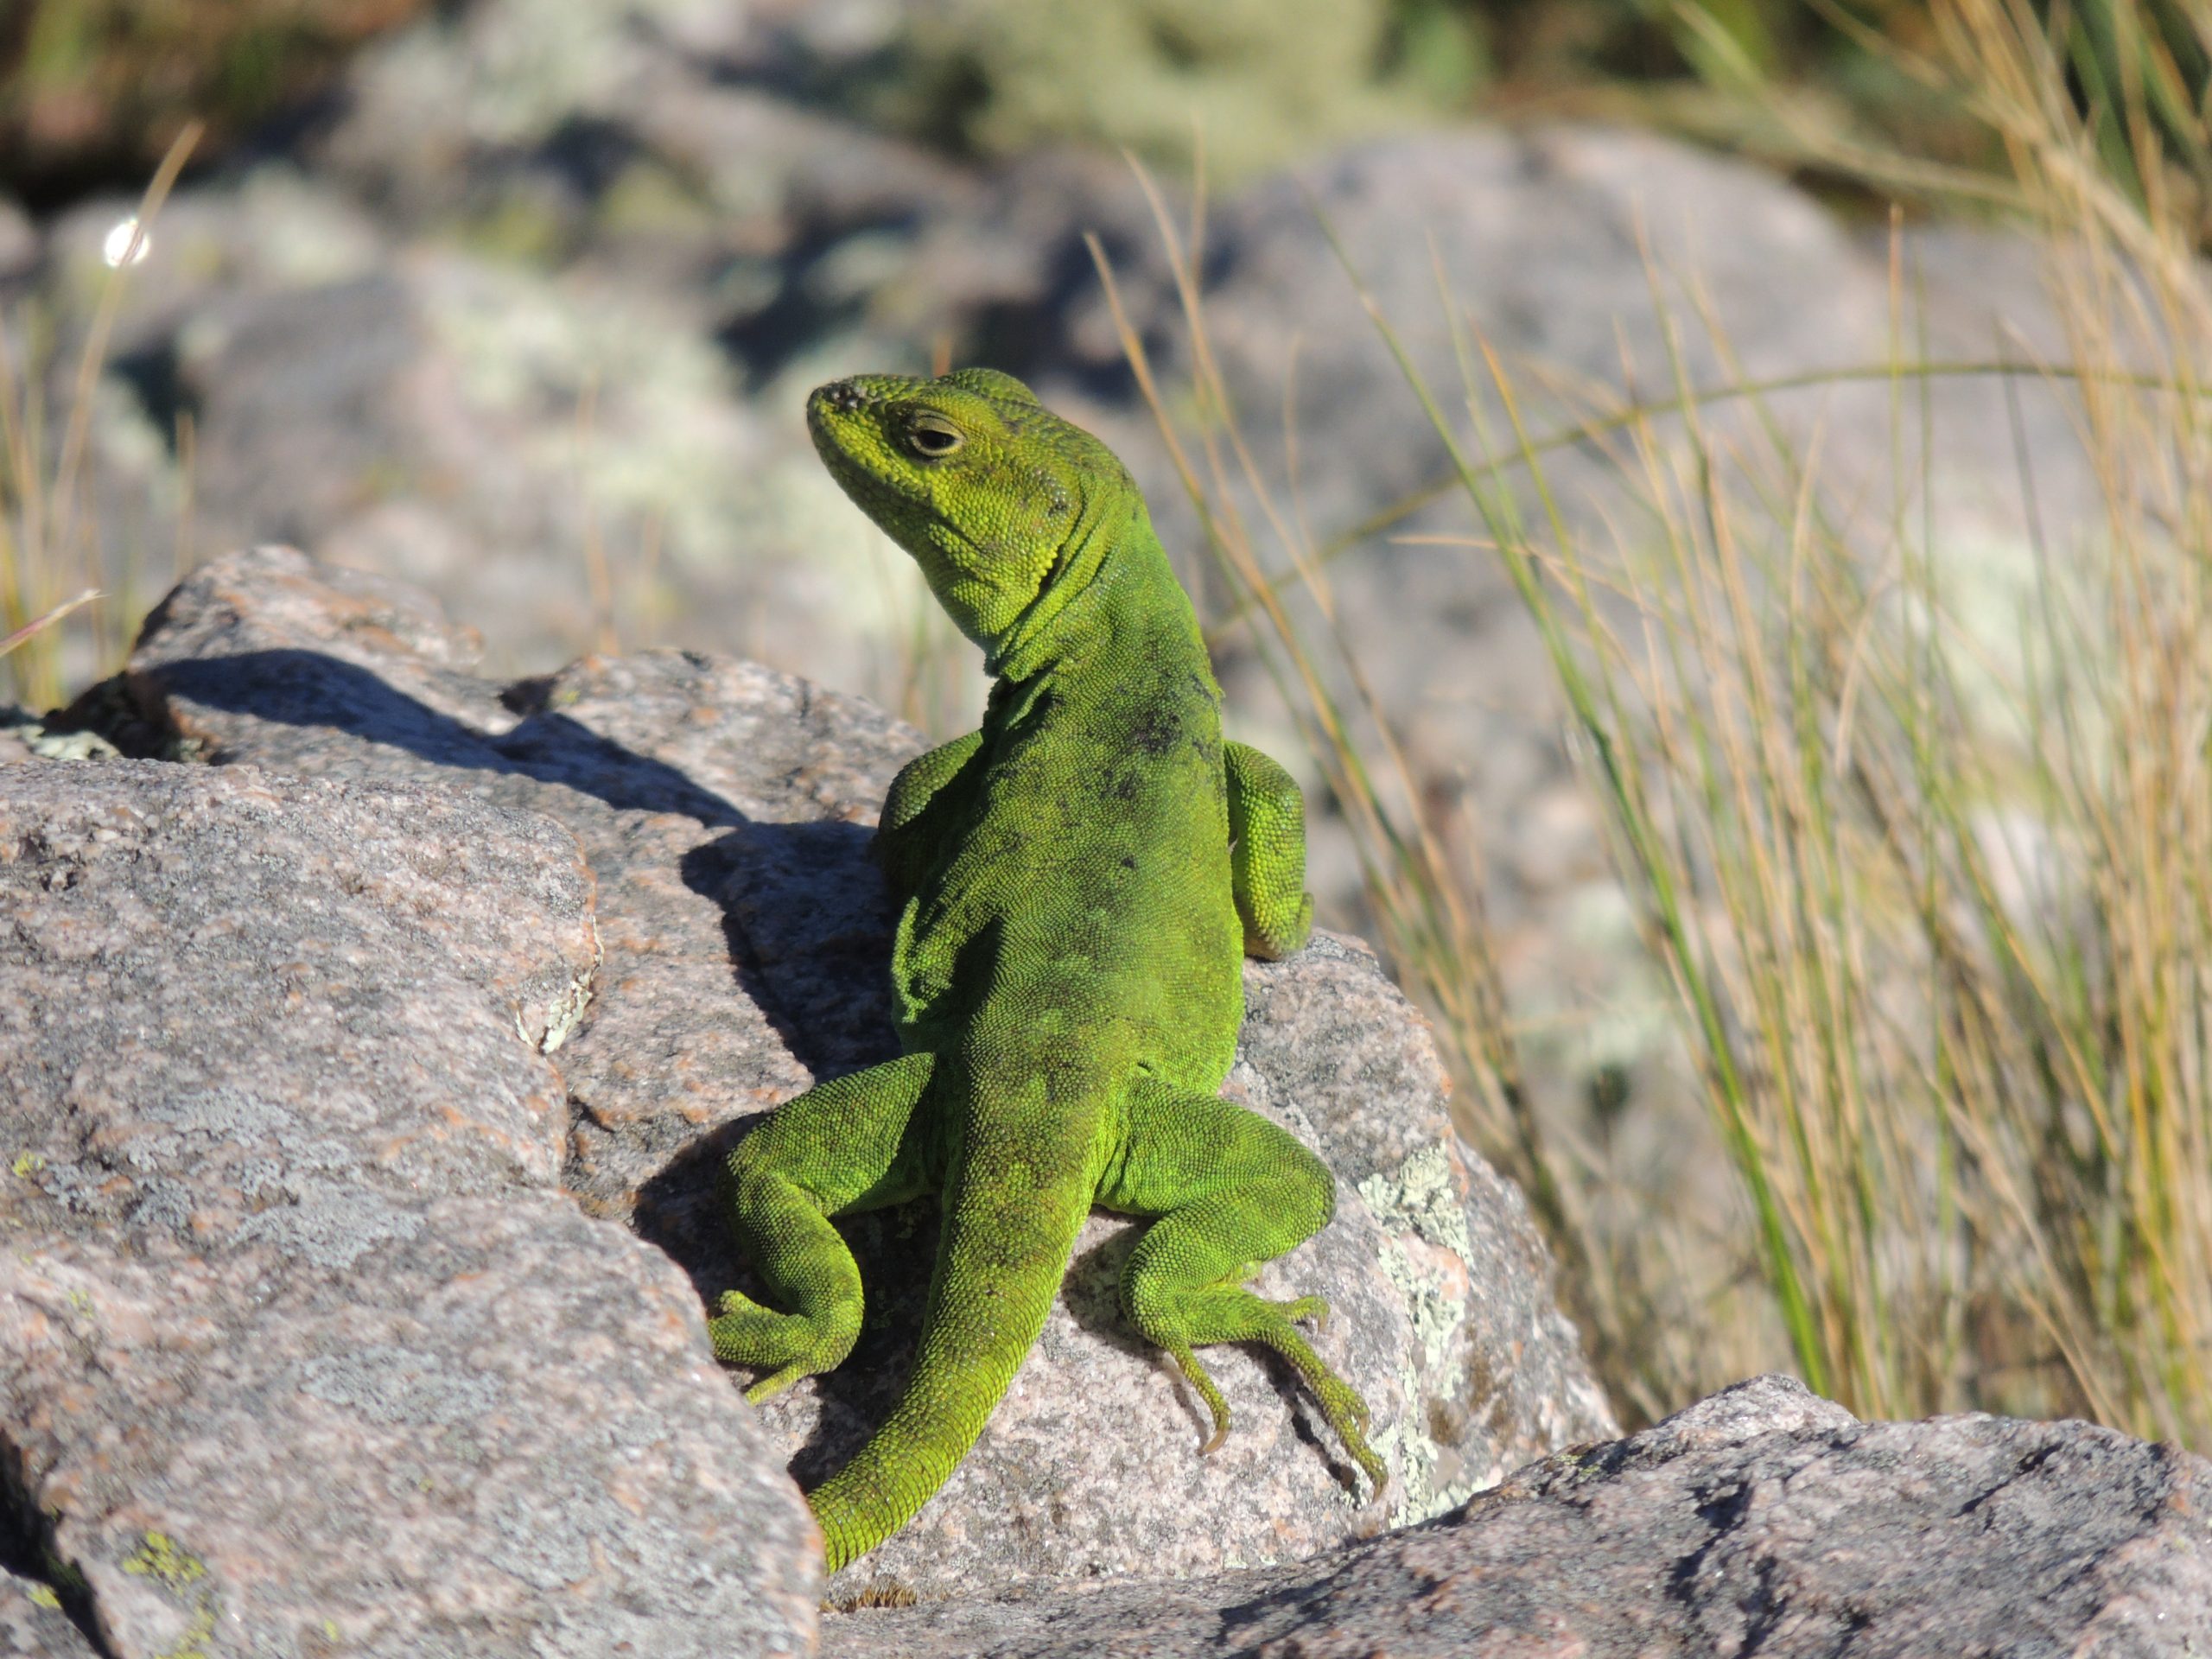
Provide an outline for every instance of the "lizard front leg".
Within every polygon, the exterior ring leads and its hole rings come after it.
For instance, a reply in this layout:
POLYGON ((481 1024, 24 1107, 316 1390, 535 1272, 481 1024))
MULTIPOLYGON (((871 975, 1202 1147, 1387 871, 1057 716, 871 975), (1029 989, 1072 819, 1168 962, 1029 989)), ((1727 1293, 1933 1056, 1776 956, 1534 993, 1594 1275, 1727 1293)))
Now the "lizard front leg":
POLYGON ((1231 836, 1231 883, 1233 900, 1244 928, 1246 954, 1265 960, 1279 960, 1300 948, 1310 932, 1313 905, 1304 887, 1306 854, 1303 799, 1297 783, 1284 768, 1261 750, 1230 741, 1224 745, 1228 813, 1231 836))
POLYGON ((945 820, 957 815, 967 794, 960 781, 981 748, 982 733, 978 729, 932 749, 907 763, 892 781, 869 855, 883 872, 893 891, 903 899, 911 895, 927 867, 943 849, 945 820))
POLYGON ((1283 1356, 1313 1391, 1330 1425, 1379 1493, 1388 1481, 1387 1469, 1363 1436, 1369 1411, 1358 1394, 1325 1363, 1296 1327, 1300 1320, 1325 1319, 1328 1305, 1318 1296, 1271 1302, 1243 1287, 1256 1265, 1287 1251, 1326 1224, 1334 1209, 1334 1182, 1325 1165, 1287 1132, 1235 1103, 1147 1078, 1130 1090, 1128 1142, 1098 1190, 1097 1203, 1114 1211, 1157 1217, 1128 1259, 1122 1276, 1122 1307, 1141 1334, 1167 1351, 1209 1408, 1216 1430, 1205 1452, 1217 1447, 1230 1430, 1230 1408, 1193 1350, 1213 1343, 1257 1342, 1283 1356))
POLYGON ((724 1294, 721 1313, 708 1325, 715 1353, 725 1363, 769 1369, 746 1393, 757 1403, 806 1376, 833 1369, 849 1354, 861 1327, 864 1297, 857 1266, 828 1217, 894 1205, 931 1189, 920 1133, 912 1133, 915 1111, 934 1073, 935 1055, 921 1052, 823 1084, 784 1104, 741 1142, 725 1165, 725 1187, 733 1234, 774 1295, 794 1311, 780 1313, 735 1291, 724 1294))

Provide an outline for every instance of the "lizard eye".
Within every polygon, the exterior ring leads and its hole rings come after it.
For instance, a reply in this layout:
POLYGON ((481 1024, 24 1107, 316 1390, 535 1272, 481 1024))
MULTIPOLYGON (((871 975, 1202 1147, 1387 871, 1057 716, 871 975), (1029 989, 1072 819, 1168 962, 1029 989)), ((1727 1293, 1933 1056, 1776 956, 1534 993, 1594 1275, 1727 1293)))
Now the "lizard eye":
POLYGON ((964 435, 948 422, 938 417, 925 416, 916 419, 909 428, 906 439, 908 448, 925 459, 940 459, 957 452, 964 443, 964 435))

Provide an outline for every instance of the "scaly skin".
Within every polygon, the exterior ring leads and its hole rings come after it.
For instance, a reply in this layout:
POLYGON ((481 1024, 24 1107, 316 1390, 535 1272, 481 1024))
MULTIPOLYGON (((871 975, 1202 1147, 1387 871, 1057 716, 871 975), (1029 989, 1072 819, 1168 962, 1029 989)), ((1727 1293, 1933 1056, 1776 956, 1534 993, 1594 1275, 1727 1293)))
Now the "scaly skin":
POLYGON ((1210 1343, 1259 1342, 1288 1359, 1378 1491, 1386 1471, 1363 1436, 1367 1408, 1295 1328, 1327 1313, 1319 1298, 1262 1300, 1242 1281, 1328 1222, 1335 1197, 1327 1167, 1281 1128, 1219 1097, 1243 1014, 1240 951, 1279 957, 1306 938, 1302 801, 1289 775, 1260 752, 1222 740, 1216 685, 1197 626, 1128 472, 1098 441, 1054 416, 1010 377, 969 369, 933 380, 865 376, 817 389, 807 407, 815 446, 846 493, 918 560, 934 592, 997 677, 982 728, 913 760, 893 782, 873 849, 902 906, 892 957, 902 1058, 818 1086, 781 1108, 731 1154, 727 1176, 735 1234, 784 1313, 732 1292, 709 1327, 719 1357, 768 1372, 747 1393, 756 1402, 844 1359, 859 1332, 864 1296, 855 1265, 828 1217, 939 1193, 944 1223, 918 1353, 903 1399, 850 1463, 810 1494, 833 1571, 880 1543, 938 1491, 976 1438, 1042 1326, 1091 1205, 1154 1218, 1123 1269, 1122 1304, 1135 1329, 1172 1355, 1212 1414, 1214 1448, 1229 1430, 1228 1406, 1193 1351, 1210 1343))

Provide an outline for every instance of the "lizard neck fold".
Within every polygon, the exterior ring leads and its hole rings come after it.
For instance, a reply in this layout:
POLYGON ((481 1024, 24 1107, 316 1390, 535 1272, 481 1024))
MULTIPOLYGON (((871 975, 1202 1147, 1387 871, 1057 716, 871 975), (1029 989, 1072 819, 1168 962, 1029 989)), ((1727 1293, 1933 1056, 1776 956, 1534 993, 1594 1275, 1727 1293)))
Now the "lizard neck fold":
POLYGON ((1166 571, 1166 557, 1141 503, 1124 498, 1085 512, 1067 540, 1039 592, 986 652, 986 670, 999 679, 1020 683, 1082 655, 1090 645, 1110 632, 1124 609, 1141 601, 1152 575, 1166 571))

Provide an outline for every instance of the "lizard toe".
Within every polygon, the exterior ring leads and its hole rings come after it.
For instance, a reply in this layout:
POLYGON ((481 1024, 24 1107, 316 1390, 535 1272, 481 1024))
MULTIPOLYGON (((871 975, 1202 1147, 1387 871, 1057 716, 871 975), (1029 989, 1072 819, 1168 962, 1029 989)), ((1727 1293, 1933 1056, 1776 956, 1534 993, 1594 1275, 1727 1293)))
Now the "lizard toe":
POLYGON ((1207 1369, 1187 1344, 1174 1344, 1168 1350, 1185 1378, 1207 1406, 1213 1425, 1213 1433, 1200 1448, 1199 1456, 1211 1456, 1225 1442, 1231 1425, 1230 1409, 1207 1369))
POLYGON ((810 1373, 798 1364, 788 1364, 747 1387, 744 1391, 745 1396, 749 1402, 759 1405, 773 1397, 810 1373))

